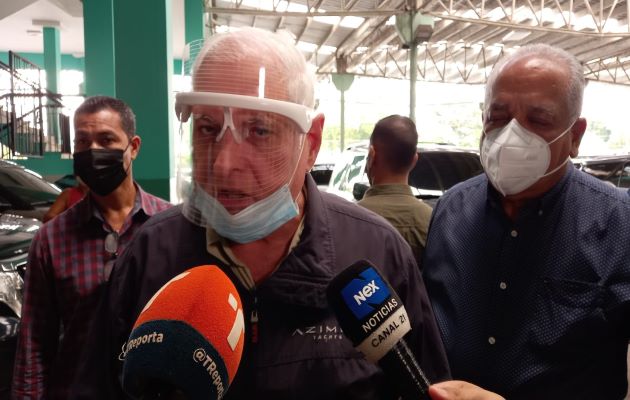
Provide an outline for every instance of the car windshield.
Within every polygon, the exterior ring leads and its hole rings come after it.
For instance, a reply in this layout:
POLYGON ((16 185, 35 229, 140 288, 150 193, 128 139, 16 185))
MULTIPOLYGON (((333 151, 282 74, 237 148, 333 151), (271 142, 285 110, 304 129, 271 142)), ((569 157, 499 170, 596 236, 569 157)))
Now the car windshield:
POLYGON ((351 192, 353 187, 354 183, 364 180, 367 181, 366 177, 362 176, 364 169, 365 159, 367 155, 367 148, 364 150, 343 152, 341 162, 336 163, 331 175, 330 184, 331 188, 343 191, 351 192))
POLYGON ((459 152, 438 152, 426 151, 420 153, 417 164, 411 172, 409 178, 409 184, 418 189, 424 191, 436 191, 443 192, 449 189, 456 184, 479 174, 483 170, 477 155, 473 153, 459 152))
POLYGON ((602 180, 609 182, 614 185, 621 188, 626 188, 630 187, 630 161, 623 160, 607 160, 599 162, 592 162, 584 163, 582 166, 583 171, 602 180))
POLYGON ((3 193, 12 195, 17 197, 22 201, 31 204, 32 206, 48 204, 54 201, 59 194, 59 190, 44 180, 29 171, 25 169, 14 167, 0 168, 0 185, 3 193))

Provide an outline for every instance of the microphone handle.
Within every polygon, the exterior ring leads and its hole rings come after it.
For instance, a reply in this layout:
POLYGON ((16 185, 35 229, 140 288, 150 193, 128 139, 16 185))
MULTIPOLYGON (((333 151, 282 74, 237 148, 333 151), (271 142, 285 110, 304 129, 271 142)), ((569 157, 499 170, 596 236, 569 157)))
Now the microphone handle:
POLYGON ((392 348, 389 352, 378 361, 379 366, 383 369, 390 379, 396 382, 400 391, 401 398, 405 400, 429 400, 428 388, 430 384, 404 339, 400 339, 392 348))

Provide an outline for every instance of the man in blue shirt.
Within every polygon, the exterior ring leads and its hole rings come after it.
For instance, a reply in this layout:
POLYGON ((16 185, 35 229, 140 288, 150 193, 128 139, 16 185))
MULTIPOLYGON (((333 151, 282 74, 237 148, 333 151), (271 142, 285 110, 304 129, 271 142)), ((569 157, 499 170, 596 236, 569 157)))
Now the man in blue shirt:
POLYGON ((584 85, 583 69, 576 59, 562 50, 545 45, 534 45, 521 48, 494 68, 486 86, 481 157, 485 173, 454 187, 441 198, 434 210, 424 258, 424 277, 443 338, 454 379, 468 381, 511 399, 569 398, 574 399, 623 399, 627 389, 626 360, 630 319, 630 197, 575 168, 568 158, 576 156, 587 123, 580 117, 584 85))

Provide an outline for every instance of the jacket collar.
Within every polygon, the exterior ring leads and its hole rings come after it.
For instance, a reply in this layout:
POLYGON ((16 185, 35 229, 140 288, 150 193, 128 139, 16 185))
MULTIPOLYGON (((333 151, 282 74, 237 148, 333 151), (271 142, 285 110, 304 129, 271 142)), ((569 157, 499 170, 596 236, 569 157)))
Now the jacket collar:
POLYGON ((258 288, 260 292, 267 294, 287 303, 321 309, 327 308, 326 288, 333 275, 334 268, 335 250, 330 229, 332 223, 322 196, 311 176, 307 173, 305 181, 307 192, 307 201, 305 206, 304 227, 299 243, 289 254, 277 270, 264 282, 258 288))

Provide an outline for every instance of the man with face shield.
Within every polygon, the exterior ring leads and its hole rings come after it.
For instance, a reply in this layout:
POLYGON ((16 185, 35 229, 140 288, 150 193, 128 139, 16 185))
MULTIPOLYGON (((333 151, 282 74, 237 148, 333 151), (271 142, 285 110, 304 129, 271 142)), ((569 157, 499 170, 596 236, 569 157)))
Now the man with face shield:
POLYGON ((67 398, 77 367, 80 352, 86 342, 86 333, 97 306, 102 286, 107 280, 115 259, 128 244, 139 227, 152 215, 171 206, 167 202, 143 191, 132 179, 132 162, 138 155, 141 141, 135 132, 135 117, 131 109, 121 100, 103 96, 87 98, 75 112, 74 172, 89 188, 88 194, 76 204, 44 225, 35 236, 30 250, 25 280, 25 291, 12 390, 14 399, 67 398))
MULTIPOLYGON (((83 380, 85 398, 100 398, 103 392, 114 398, 121 396, 118 378, 125 354, 119 354, 143 305, 167 280, 192 267, 208 264, 218 265, 236 285, 242 300, 245 319, 244 353, 236 376, 225 397, 229 399, 388 398, 396 396, 381 370, 360 356, 345 337, 326 299, 326 286, 335 275, 359 259, 368 259, 379 266, 403 299, 413 325, 408 341, 422 368, 433 382, 448 378, 449 372, 436 324, 414 258, 407 244, 388 223, 358 206, 319 191, 309 173, 320 147, 324 116, 314 111, 314 78, 302 55, 288 38, 278 34, 251 28, 212 36, 198 55, 193 74, 193 92, 177 94, 176 109, 181 121, 192 121, 192 183, 181 205, 153 219, 114 268, 107 298, 101 310, 100 328, 95 328, 95 343, 109 343, 96 350, 86 364, 94 371, 83 380)), ((218 318, 210 309, 207 319, 218 318)))
MULTIPOLYGON (((540 44, 520 48, 496 65, 487 81, 480 156, 486 172, 451 189, 439 200, 434 210, 424 260, 424 277, 442 334, 454 378, 469 381, 511 399, 569 398, 574 399, 622 399, 627 389, 626 362, 627 346, 630 336, 630 199, 614 188, 574 168, 569 158, 576 156, 587 123, 580 115, 585 82, 581 64, 564 50, 540 44)), ((448 389, 475 389, 458 383, 448 389)))

